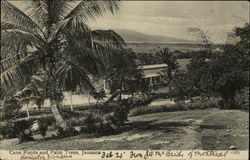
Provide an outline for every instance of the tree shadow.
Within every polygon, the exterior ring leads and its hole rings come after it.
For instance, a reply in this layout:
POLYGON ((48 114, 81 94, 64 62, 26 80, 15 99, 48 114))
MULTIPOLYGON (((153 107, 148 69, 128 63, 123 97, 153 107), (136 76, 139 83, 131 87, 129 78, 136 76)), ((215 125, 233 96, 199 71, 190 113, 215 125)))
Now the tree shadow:
POLYGON ((223 125, 200 125, 200 128, 201 130, 206 129, 215 129, 213 130, 218 129, 226 129, 227 127, 223 125))
POLYGON ((189 123, 185 122, 155 122, 158 120, 152 120, 148 121, 137 121, 131 122, 126 124, 125 128, 122 129, 125 131, 131 130, 142 131, 156 131, 169 132, 174 131, 179 129, 179 127, 184 127, 189 125, 189 123))

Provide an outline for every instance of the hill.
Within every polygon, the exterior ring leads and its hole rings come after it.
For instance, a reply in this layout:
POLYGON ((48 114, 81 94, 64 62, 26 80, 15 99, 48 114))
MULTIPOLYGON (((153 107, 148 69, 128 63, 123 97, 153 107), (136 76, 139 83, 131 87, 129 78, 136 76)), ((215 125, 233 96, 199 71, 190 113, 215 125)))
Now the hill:
POLYGON ((182 39, 171 37, 163 36, 159 36, 147 34, 145 34, 138 32, 130 30, 115 30, 115 32, 116 32, 122 36, 127 43, 194 43, 194 41, 182 39))

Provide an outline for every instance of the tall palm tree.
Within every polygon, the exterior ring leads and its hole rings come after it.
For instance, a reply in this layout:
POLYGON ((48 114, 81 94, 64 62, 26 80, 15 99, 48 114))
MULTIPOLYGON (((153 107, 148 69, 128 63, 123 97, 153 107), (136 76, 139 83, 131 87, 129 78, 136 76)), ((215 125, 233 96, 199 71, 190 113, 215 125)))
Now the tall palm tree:
POLYGON ((171 90, 171 86, 173 79, 173 72, 177 69, 179 65, 177 61, 177 59, 169 49, 170 48, 164 48, 160 50, 159 50, 157 54, 159 58, 159 60, 162 64, 162 62, 167 64, 168 65, 166 69, 163 69, 162 73, 164 77, 163 77, 166 82, 167 82, 169 89, 170 90, 171 90))
MULTIPOLYGON (((6 50, 11 50, 13 44, 25 48, 25 51, 19 52, 7 57, 1 61, 1 92, 9 94, 10 88, 14 91, 17 91, 30 82, 31 77, 39 71, 38 79, 44 87, 44 98, 50 99, 51 105, 51 110, 56 120, 58 126, 66 130, 67 126, 57 110, 60 105, 59 91, 60 92, 68 78, 74 73, 74 78, 71 77, 74 86, 87 86, 90 90, 95 90, 88 76, 94 68, 97 69, 103 57, 108 57, 104 54, 111 49, 121 49, 124 44, 124 40, 112 30, 96 30, 92 31, 86 24, 86 22, 97 17, 108 11, 114 13, 119 7, 119 2, 111 0, 100 1, 90 0, 79 1, 61 0, 31 0, 24 3, 28 6, 24 12, 11 3, 5 0, 1 0, 1 34, 3 43, 6 50)), ((4 54, 8 55, 8 51, 4 54)))

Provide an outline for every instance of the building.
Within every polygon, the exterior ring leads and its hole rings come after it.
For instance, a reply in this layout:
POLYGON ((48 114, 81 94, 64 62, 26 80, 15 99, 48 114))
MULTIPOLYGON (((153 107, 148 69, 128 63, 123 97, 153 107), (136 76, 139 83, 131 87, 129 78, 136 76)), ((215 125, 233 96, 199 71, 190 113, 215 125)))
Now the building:
MULTIPOLYGON (((152 65, 142 65, 138 67, 138 70, 141 70, 143 75, 143 78, 147 86, 152 86, 156 85, 160 83, 162 78, 162 71, 167 68, 168 65, 166 64, 156 64, 152 65)), ((110 92, 109 84, 104 80, 102 79, 98 81, 99 85, 97 86, 101 86, 107 94, 108 93, 110 92)))
POLYGON ((161 80, 162 75, 162 71, 167 68, 168 65, 166 64, 154 64, 152 65, 143 65, 138 67, 138 69, 142 71, 143 77, 148 85, 151 86, 158 84, 161 80))

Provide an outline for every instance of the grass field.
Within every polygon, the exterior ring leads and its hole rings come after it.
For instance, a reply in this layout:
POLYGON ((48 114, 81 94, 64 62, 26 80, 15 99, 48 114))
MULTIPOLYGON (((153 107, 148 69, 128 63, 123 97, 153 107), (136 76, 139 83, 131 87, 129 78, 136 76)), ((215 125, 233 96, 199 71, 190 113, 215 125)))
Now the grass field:
POLYGON ((54 139, 50 137, 52 133, 50 133, 46 140, 38 135, 34 136, 36 141, 18 144, 17 139, 6 140, 0 141, 1 149, 218 149, 225 150, 233 145, 238 149, 248 149, 248 113, 243 111, 231 110, 233 111, 214 109, 207 109, 205 110, 195 110, 189 111, 167 112, 131 117, 122 130, 121 133, 114 135, 99 137, 94 136, 96 135, 84 134, 71 137, 59 139, 54 139))

